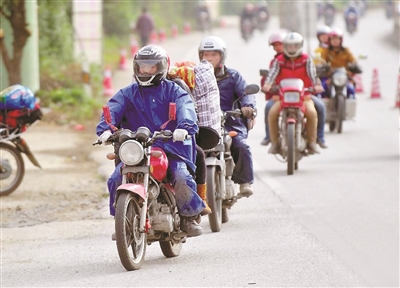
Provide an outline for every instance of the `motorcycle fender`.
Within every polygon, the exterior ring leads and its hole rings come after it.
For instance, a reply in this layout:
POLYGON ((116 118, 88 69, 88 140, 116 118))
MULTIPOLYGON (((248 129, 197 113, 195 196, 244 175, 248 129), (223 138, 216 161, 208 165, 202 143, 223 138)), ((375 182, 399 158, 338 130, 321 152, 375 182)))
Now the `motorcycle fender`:
POLYGON ((207 168, 209 166, 218 166, 222 171, 223 169, 221 168, 223 168, 219 160, 215 157, 207 157, 205 160, 207 168))
POLYGON ((19 151, 22 153, 25 153, 28 158, 31 162, 32 164, 41 169, 43 169, 42 168, 39 163, 34 156, 29 147, 27 143, 24 139, 20 138, 16 141, 14 143, 19 151))
POLYGON ((288 124, 292 123, 295 124, 297 123, 295 122, 297 122, 295 118, 288 118, 286 122, 288 124))
POLYGON ((147 196, 146 194, 146 190, 143 184, 127 183, 128 184, 123 184, 118 187, 117 190, 117 195, 118 195, 123 191, 128 191, 138 195, 139 196, 144 200, 146 200, 147 196))

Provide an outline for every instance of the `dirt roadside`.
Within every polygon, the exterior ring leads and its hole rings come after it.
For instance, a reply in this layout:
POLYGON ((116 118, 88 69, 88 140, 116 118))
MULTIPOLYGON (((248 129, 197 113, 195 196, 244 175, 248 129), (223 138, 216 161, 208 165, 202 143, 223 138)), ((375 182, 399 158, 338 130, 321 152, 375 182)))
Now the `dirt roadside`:
POLYGON ((24 154, 25 167, 26 169, 24 178, 18 189, 11 194, 0 198, 1 214, 1 228, 12 228, 36 225, 56 221, 66 221, 89 220, 109 218, 106 181, 98 172, 99 165, 90 155, 96 147, 91 146, 96 139, 94 124, 88 124, 83 131, 76 131, 74 127, 53 125, 42 121, 30 127, 22 136, 26 141, 42 167, 42 170, 32 165, 24 154))

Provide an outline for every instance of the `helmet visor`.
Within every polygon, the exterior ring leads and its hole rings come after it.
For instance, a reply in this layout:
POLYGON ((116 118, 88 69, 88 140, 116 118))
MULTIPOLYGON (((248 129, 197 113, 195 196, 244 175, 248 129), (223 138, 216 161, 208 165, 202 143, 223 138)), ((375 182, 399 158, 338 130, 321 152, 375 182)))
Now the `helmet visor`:
POLYGON ((134 73, 139 77, 149 77, 149 78, 156 75, 164 73, 168 68, 168 64, 166 59, 135 59, 133 64, 134 68, 134 73))
POLYGON ((287 44, 283 44, 285 45, 285 49, 289 54, 293 54, 297 52, 298 50, 302 48, 302 44, 300 43, 289 43, 287 44))

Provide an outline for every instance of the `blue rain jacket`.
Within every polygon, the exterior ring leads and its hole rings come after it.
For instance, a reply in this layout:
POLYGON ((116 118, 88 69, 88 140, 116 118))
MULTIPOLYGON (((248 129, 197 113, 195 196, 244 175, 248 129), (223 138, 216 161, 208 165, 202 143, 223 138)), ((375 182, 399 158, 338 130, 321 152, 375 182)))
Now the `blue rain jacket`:
MULTIPOLYGON (((186 129, 191 136, 196 134, 198 130, 197 119, 192 99, 185 91, 172 81, 164 80, 158 85, 146 87, 142 87, 135 83, 119 90, 108 102, 112 119, 112 124, 117 127, 127 128, 135 132, 140 126, 145 126, 152 132, 161 130, 160 126, 168 120, 169 102, 176 103, 176 120, 170 121, 164 130, 186 129)), ((193 173, 196 169, 195 164, 196 149, 195 144, 195 136, 188 140, 175 142, 171 139, 166 142, 159 140, 155 142, 154 146, 162 148, 169 157, 177 157, 184 161, 193 173)), ((96 133, 99 137, 105 130, 112 130, 104 120, 104 115, 102 115, 101 120, 96 129, 96 133)))
MULTIPOLYGON (((239 73, 239 72, 233 69, 225 67, 225 74, 222 78, 218 77, 217 81, 220 92, 220 104, 222 111, 232 110, 232 103, 244 94, 244 90, 247 84, 243 77, 239 73)), ((235 131, 239 133, 243 138, 247 138, 248 134, 247 123, 247 119, 243 117, 239 118, 232 119, 232 117, 228 117, 225 123, 225 128, 229 131, 235 131)), ((255 95, 246 95, 238 101, 234 107, 234 109, 243 107, 247 106, 256 109, 256 102, 255 95)))

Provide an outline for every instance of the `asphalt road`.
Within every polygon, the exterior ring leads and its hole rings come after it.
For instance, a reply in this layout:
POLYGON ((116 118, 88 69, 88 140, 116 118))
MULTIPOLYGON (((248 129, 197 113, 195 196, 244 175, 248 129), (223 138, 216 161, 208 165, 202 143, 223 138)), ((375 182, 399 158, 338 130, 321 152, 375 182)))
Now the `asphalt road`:
MULTIPOLYGON (((382 40, 391 33, 392 23, 385 20, 383 11, 368 11, 366 18, 361 19, 359 31, 353 37, 346 35, 344 42, 356 54, 367 53, 369 58, 361 61, 365 93, 358 94, 357 121, 345 121, 343 134, 325 132, 329 148, 318 155, 302 159, 295 175, 286 176, 286 166, 267 152, 267 148, 260 145, 264 131, 262 114, 249 139, 252 150, 256 175, 254 186, 255 194, 248 199, 241 200, 230 210, 230 221, 223 226, 220 233, 212 233, 209 228, 207 218, 203 217, 204 236, 188 239, 179 257, 167 259, 163 256, 157 242, 148 247, 145 262, 141 270, 127 273, 120 263, 115 244, 110 238, 113 231, 113 219, 53 223, 15 229, 2 229, 2 287, 20 287, 47 286, 106 287, 180 286, 187 287, 210 286, 216 287, 229 286, 255 287, 278 286, 309 286, 330 287, 334 286, 399 287, 399 115, 395 105, 398 71, 398 51, 382 40), (378 69, 382 98, 369 99, 373 68, 378 69)), ((247 44, 242 41, 237 28, 214 29, 213 33, 226 41, 229 50, 227 65, 240 71, 248 83, 259 83, 258 70, 267 66, 274 53, 266 41, 276 24, 275 19, 264 34, 256 33, 254 38, 247 44)), ((171 62, 186 60, 197 61, 197 46, 204 35, 194 33, 163 44, 171 56, 171 62)), ((115 87, 130 83, 130 72, 122 72, 115 87)), ((265 104, 263 95, 259 94, 258 109, 262 112, 265 104)), ((110 151, 107 147, 99 147, 95 156, 110 151)), ((106 174, 111 164, 106 163, 102 171, 106 174)), ((343 26, 342 20, 337 19, 338 26, 343 26)))

